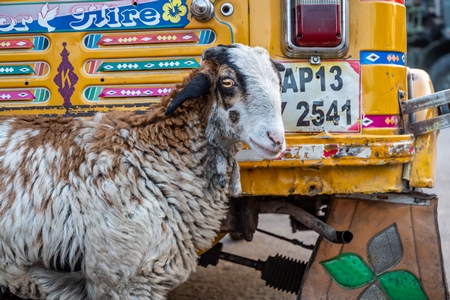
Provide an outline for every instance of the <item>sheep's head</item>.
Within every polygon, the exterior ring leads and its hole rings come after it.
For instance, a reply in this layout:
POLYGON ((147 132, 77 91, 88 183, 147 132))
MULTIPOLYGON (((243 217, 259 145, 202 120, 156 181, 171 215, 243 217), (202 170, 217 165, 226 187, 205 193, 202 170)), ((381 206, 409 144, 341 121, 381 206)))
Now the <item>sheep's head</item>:
POLYGON ((277 157, 285 149, 284 128, 281 116, 280 79, 279 71, 285 69, 282 65, 271 59, 267 51, 259 47, 250 47, 239 44, 228 46, 220 46, 208 49, 203 53, 201 66, 197 74, 175 98, 166 111, 166 115, 170 114, 185 101, 189 99, 199 98, 203 95, 209 95, 210 112, 207 130, 207 139, 214 144, 245 142, 263 158, 268 159, 277 157))

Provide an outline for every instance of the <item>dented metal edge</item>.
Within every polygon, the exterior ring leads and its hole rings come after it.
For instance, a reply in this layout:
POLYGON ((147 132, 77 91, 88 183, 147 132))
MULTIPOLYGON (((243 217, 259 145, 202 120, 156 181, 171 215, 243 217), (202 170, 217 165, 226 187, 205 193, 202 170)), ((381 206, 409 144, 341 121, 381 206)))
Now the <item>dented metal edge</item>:
POLYGON ((237 159, 242 168, 245 164, 257 165, 261 167, 268 166, 284 167, 316 165, 374 165, 399 164, 411 162, 415 152, 415 142, 411 134, 410 139, 403 135, 401 139, 397 136, 395 140, 389 139, 391 137, 381 138, 366 137, 362 138, 347 138, 347 142, 335 138, 327 140, 321 139, 306 138, 303 140, 300 138, 294 138, 295 144, 292 140, 288 140, 288 145, 286 150, 281 156, 274 160, 259 161, 254 157, 257 157, 255 152, 248 148, 244 148, 237 153, 237 159))

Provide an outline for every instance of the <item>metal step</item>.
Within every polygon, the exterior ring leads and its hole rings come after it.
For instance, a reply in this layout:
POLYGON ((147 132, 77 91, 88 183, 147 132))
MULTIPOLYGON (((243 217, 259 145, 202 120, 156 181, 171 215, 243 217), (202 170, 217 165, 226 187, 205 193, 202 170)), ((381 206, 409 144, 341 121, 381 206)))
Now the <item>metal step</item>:
MULTIPOLYGON (((406 101, 403 99, 400 100, 400 104, 401 112, 403 116, 423 110, 436 107, 443 106, 447 106, 450 102, 450 89, 424 96, 411 99, 406 101)), ((405 132, 414 134, 416 136, 425 134, 431 132, 450 127, 450 114, 445 114, 439 116, 421 121, 413 122, 406 124, 405 128, 405 132)))

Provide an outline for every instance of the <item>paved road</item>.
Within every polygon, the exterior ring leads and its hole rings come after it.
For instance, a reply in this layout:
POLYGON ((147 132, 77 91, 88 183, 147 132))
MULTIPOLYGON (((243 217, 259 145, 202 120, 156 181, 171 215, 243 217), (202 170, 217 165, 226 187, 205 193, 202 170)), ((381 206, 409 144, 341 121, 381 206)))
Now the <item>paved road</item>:
POLYGON ((438 140, 438 149, 436 175, 436 183, 434 188, 428 192, 437 194, 440 200, 438 204, 439 222, 445 267, 446 268, 447 280, 450 287, 450 188, 450 161, 449 156, 450 150, 450 129, 445 129, 440 132, 438 140))
MULTIPOLYGON (((295 295, 279 291, 265 286, 265 282, 260 279, 261 273, 250 268, 234 264, 224 261, 220 261, 216 267, 212 266, 205 268, 199 267, 189 280, 171 293, 168 300, 245 300, 249 299, 274 300, 295 299, 295 295)), ((309 259, 311 252, 298 246, 294 246, 289 243, 267 236, 261 233, 256 232, 253 241, 250 243, 243 241, 232 241, 228 236, 223 239, 224 246, 223 251, 228 252, 257 260, 260 259, 265 261, 269 255, 273 256, 278 253, 292 258, 299 259, 304 261, 309 259)), ((317 238, 317 234, 309 231, 304 233, 290 234, 289 218, 284 215, 261 215, 259 225, 260 228, 292 238, 301 239, 304 243, 314 244, 317 238)))
MULTIPOLYGON (((168 300, 239 300, 256 299, 267 300, 271 299, 278 300, 294 300, 295 296, 266 287, 264 283, 260 278, 260 273, 249 268, 221 261, 217 267, 199 268, 188 281, 172 292, 168 300)), ((448 155, 450 146, 450 128, 440 133, 438 141, 438 160, 436 174, 436 183, 435 188, 423 191, 429 193, 436 193, 439 197, 439 221, 444 259, 447 272, 447 279, 450 279, 450 195, 449 191, 450 181, 450 160, 448 155)), ((311 252, 257 232, 251 244, 244 241, 235 242, 227 237, 223 240, 224 244, 224 251, 254 259, 266 260, 268 255, 274 255, 278 253, 297 259, 305 260, 309 258, 311 252)), ((300 239, 307 243, 313 244, 318 236, 312 232, 290 234, 288 216, 272 215, 263 215, 260 219, 260 227, 293 238, 300 239)))

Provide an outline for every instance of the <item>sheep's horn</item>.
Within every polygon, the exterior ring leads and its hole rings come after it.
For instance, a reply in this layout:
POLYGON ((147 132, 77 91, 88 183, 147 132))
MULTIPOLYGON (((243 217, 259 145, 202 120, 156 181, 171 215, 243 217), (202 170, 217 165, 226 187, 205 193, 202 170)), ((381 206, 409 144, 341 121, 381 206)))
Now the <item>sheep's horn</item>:
POLYGON ((190 81, 175 97, 171 103, 166 110, 165 115, 167 116, 171 114, 183 103, 187 100, 192 99, 198 98, 204 94, 209 90, 211 83, 209 77, 203 73, 199 73, 190 80, 190 81))

